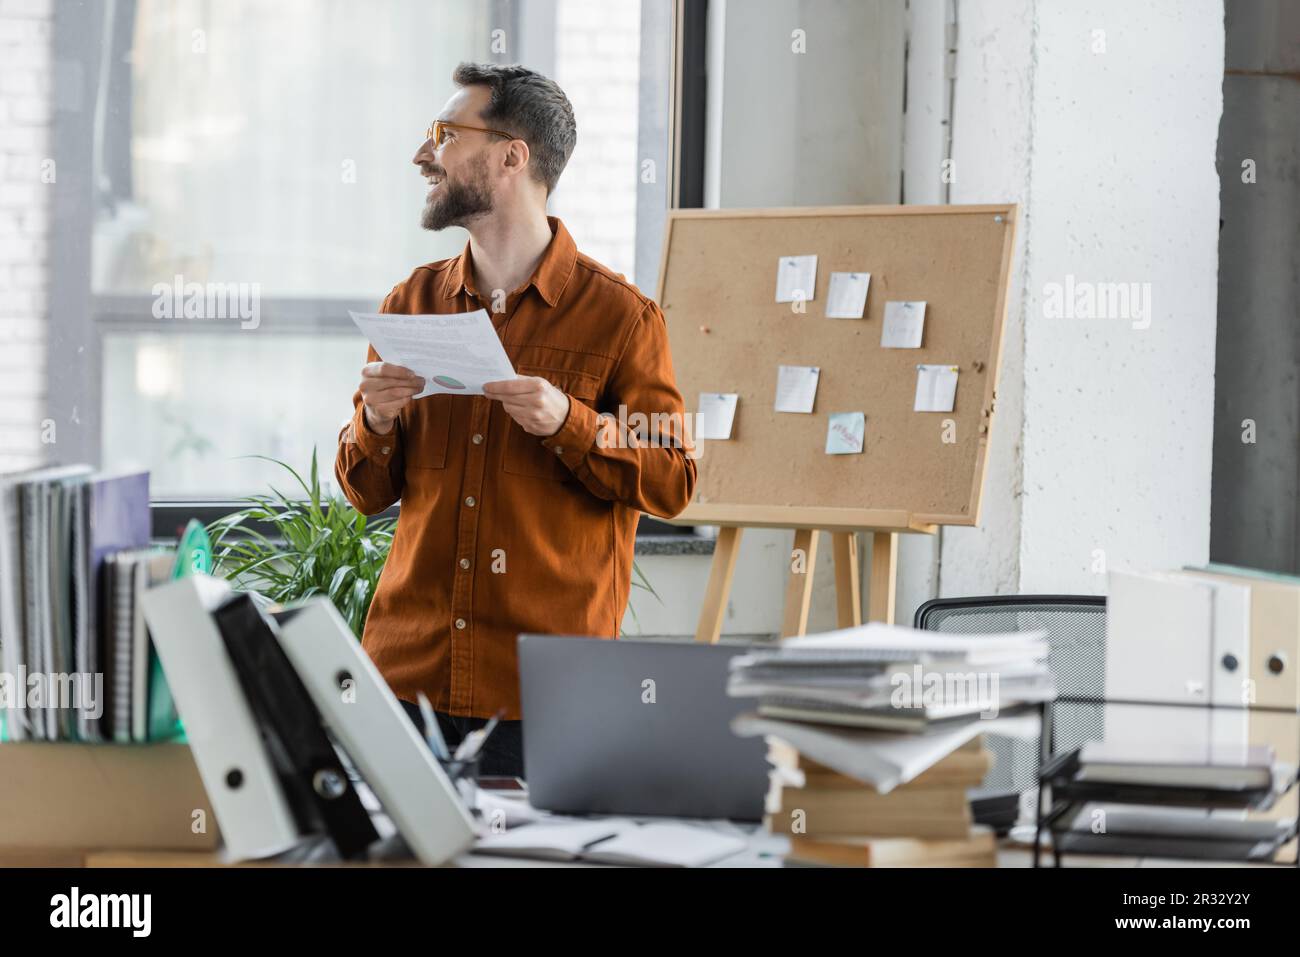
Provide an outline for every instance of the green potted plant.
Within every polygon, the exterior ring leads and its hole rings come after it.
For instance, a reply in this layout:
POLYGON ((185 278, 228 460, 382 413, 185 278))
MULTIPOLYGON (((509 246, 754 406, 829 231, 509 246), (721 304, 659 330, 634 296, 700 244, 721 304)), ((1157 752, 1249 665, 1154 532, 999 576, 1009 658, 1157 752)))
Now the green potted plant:
MULTIPOLYGON (((366 518, 338 492, 326 496, 319 481, 317 454, 314 448, 308 480, 285 462, 265 456, 250 456, 280 465, 296 482, 306 498, 293 498, 272 487, 271 493, 243 498, 246 506, 209 524, 216 572, 243 589, 255 591, 277 603, 286 604, 320 594, 329 597, 356 635, 360 635, 394 536, 395 520, 366 518), (269 535, 255 525, 268 526, 269 535)), ((658 600, 662 601, 634 562, 632 587, 646 590, 658 600)))
POLYGON ((359 637, 392 541, 395 523, 394 519, 371 519, 356 510, 340 493, 325 495, 319 480, 317 456, 313 448, 309 481, 284 462, 264 456, 249 456, 272 462, 289 472, 306 497, 291 497, 272 487, 270 494, 245 497, 246 507, 212 522, 210 528, 217 571, 242 588, 253 590, 278 603, 287 603, 322 594, 329 598, 359 637), (270 535, 256 529, 255 523, 270 527, 270 535))

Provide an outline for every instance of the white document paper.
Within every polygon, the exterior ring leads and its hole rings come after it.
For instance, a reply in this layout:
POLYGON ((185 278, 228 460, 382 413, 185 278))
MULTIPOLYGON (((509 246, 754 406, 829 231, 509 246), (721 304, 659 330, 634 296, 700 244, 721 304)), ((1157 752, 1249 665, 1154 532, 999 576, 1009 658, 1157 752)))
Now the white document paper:
POLYGON ((827 297, 826 318, 863 318, 870 280, 870 273, 860 272, 831 272, 827 297))
POLYGON ((924 321, 926 306, 926 301, 891 301, 886 303, 882 333, 881 345, 885 348, 920 348, 922 344, 924 321))
POLYGON ((349 312, 355 323, 383 360, 408 368, 426 380, 425 388, 415 399, 437 394, 483 395, 483 383, 517 378, 516 374, 486 311, 481 309, 469 313, 433 315, 368 314, 349 312))
POLYGON ((738 393, 699 393, 699 409, 700 417, 697 438, 709 440, 731 440, 734 419, 738 401, 738 393))
POLYGON ((958 370, 956 366, 944 365, 921 364, 917 366, 918 372, 914 411, 931 412, 949 412, 953 411, 958 380, 958 370))
POLYGON ((1037 715, 966 721, 953 725, 943 725, 923 734, 902 734, 892 731, 860 730, 764 718, 752 713, 743 713, 732 719, 731 728, 740 737, 768 736, 783 741, 811 759, 848 776, 872 785, 882 794, 887 794, 899 785, 912 780, 977 735, 991 733, 1027 738, 1036 737, 1039 731, 1037 715))
POLYGON ((811 301, 814 297, 816 278, 817 255, 802 255, 781 257, 779 261, 776 294, 776 302, 811 301))
POLYGON ((780 365, 778 372, 778 379, 775 406, 775 411, 795 413, 812 413, 819 377, 819 367, 780 365))
POLYGON ((474 800, 475 806, 482 818, 492 826, 500 824, 507 828, 515 828, 537 822, 544 819, 546 812, 533 808, 527 799, 526 791, 504 791, 486 788, 477 788, 474 800))
POLYGON ((699 867, 724 859, 745 849, 747 840, 733 834, 725 834, 700 826, 676 823, 649 823, 619 831, 617 835, 594 846, 582 854, 583 860, 629 866, 660 866, 699 867))
POLYGON ((1002 664, 1027 658, 1037 660, 1047 657, 1046 631, 1005 632, 971 636, 935 632, 903 626, 871 622, 866 624, 782 640, 777 651, 755 651, 732 661, 732 670, 755 661, 786 661, 800 658, 801 653, 813 651, 815 661, 818 653, 828 651, 843 652, 841 658, 858 663, 870 661, 931 663, 955 660, 971 666, 1002 664))
POLYGON ((844 413, 832 413, 829 418, 828 430, 825 450, 826 454, 856 454, 862 452, 865 432, 865 414, 861 412, 846 412, 844 413))

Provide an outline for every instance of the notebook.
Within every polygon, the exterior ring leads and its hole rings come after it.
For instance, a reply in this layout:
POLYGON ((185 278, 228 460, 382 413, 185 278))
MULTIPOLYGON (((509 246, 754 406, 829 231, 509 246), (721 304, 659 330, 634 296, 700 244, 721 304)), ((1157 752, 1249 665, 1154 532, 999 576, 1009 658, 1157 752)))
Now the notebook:
POLYGON ((567 818, 547 820, 481 839, 475 848, 475 853, 563 861, 580 861, 626 866, 665 867, 698 867, 718 862, 745 849, 748 843, 740 836, 720 833, 709 828, 673 823, 639 824, 625 817, 588 820, 567 818))
POLYGON ((557 823, 545 821, 511 829, 482 839, 475 847, 475 853, 559 861, 577 860, 589 846, 617 835, 620 831, 633 825, 628 820, 611 818, 597 821, 567 820, 557 823))

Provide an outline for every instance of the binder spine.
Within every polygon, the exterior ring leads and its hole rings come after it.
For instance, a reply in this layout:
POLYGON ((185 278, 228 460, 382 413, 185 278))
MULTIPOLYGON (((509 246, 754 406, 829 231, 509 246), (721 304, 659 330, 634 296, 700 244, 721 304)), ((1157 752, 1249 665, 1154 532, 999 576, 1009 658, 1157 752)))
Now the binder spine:
POLYGON ((345 859, 361 858, 379 837, 323 726, 319 713, 281 646, 272 621, 259 610, 251 596, 239 593, 212 613, 250 707, 260 727, 302 831, 316 830, 319 821, 345 859))

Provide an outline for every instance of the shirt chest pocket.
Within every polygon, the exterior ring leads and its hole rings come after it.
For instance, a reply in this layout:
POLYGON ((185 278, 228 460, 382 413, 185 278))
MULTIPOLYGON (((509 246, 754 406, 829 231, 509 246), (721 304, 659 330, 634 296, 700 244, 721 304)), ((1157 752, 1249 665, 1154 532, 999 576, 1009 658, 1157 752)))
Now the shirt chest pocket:
MULTIPOLYGON (((503 457, 503 471, 510 474, 559 481, 573 481, 573 474, 554 451, 542 444, 542 437, 528 433, 507 415, 507 433, 503 457)), ((560 370, 536 366, 518 365, 517 370, 520 375, 543 377, 570 396, 572 401, 580 401, 594 409, 599 393, 599 379, 595 375, 569 370, 560 370)))

